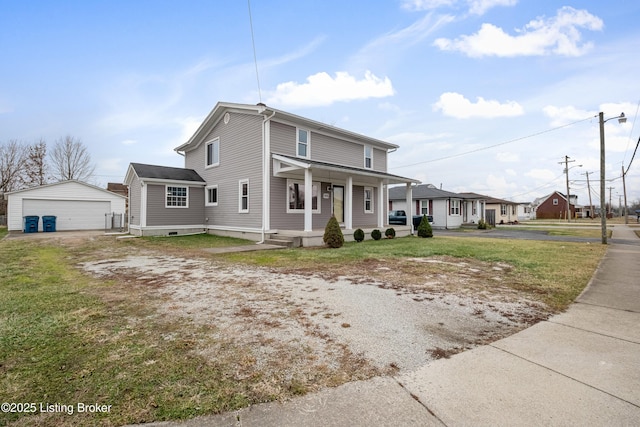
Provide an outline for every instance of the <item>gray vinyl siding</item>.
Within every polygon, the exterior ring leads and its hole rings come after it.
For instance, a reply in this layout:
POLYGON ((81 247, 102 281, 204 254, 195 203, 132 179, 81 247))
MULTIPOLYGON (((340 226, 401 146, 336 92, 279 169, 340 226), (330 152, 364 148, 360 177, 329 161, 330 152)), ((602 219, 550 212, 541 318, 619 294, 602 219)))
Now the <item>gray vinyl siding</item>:
MULTIPOLYGON (((347 141, 311 131, 309 148, 310 152, 310 159, 313 160, 360 168, 364 168, 364 145, 347 141)), ((271 151, 274 153, 292 156, 296 156, 296 146, 297 142, 296 133, 296 126, 271 121, 271 151)), ((373 151, 374 161, 374 170, 386 172, 386 151, 378 149, 374 147, 373 151)))
POLYGON ((130 225, 141 225, 140 211, 141 213, 141 188, 140 181, 138 177, 134 177, 129 187, 129 208, 131 217, 130 218, 130 225))
POLYGON ((230 112, 230 120, 226 125, 222 120, 215 126, 199 146, 195 149, 186 153, 185 160, 186 168, 194 169, 209 185, 218 185, 218 205, 205 207, 203 198, 202 203, 205 217, 209 218, 206 224, 212 226, 250 228, 261 228, 262 220, 262 116, 230 112), (218 137, 220 141, 219 154, 221 163, 216 167, 205 168, 205 158, 206 142, 218 137), (239 213, 239 180, 249 179, 249 213, 239 213))
MULTIPOLYGON (((271 229, 304 230, 304 216, 303 212, 287 213, 287 179, 282 178, 271 177, 271 229)), ((320 208, 321 212, 312 214, 312 229, 323 229, 331 216, 331 199, 324 199, 321 195, 327 191, 321 190, 319 196, 320 208)), ((326 189, 328 182, 321 182, 321 189, 326 189)))
POLYGON ((183 208, 173 207, 169 208, 165 207, 166 201, 166 188, 164 184, 149 184, 147 187, 147 226, 182 225, 199 225, 203 224, 204 218, 204 191, 202 187, 196 187, 190 186, 188 189, 188 208, 183 208))
POLYGON ((364 206, 364 186, 353 186, 353 212, 352 219, 354 228, 370 226, 375 226, 377 223, 377 218, 376 214, 377 207, 376 203, 377 199, 377 187, 371 187, 373 191, 372 198, 373 213, 365 213, 364 206))

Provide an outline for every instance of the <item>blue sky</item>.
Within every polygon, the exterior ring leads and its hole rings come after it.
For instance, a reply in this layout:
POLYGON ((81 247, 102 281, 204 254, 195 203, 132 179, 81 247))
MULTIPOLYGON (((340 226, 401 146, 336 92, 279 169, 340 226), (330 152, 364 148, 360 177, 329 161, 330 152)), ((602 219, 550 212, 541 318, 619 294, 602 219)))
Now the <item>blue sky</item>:
MULTIPOLYGON (((555 190, 565 191, 563 156, 571 157, 571 194, 578 194, 580 204, 589 204, 585 172, 589 171, 595 205, 599 197, 599 110, 609 119, 624 111, 629 121, 621 126, 615 119, 606 123, 607 184, 616 207, 622 194, 621 167, 628 166, 640 133, 637 123, 640 100, 640 26, 640 3, 634 0, 590 1, 464 0, 312 1, 250 0, 260 85, 258 90, 247 1, 38 1, 20 2, 0 0, 0 142, 16 139, 31 143, 43 137, 51 148, 57 138, 69 135, 82 139, 96 164, 96 183, 121 182, 130 161, 181 167, 184 159, 172 150, 187 140, 218 101, 267 105, 400 145, 390 156, 389 171, 458 192, 469 191, 526 202, 555 190)), ((640 200, 640 159, 635 159, 627 176, 627 193, 630 200, 640 200)))

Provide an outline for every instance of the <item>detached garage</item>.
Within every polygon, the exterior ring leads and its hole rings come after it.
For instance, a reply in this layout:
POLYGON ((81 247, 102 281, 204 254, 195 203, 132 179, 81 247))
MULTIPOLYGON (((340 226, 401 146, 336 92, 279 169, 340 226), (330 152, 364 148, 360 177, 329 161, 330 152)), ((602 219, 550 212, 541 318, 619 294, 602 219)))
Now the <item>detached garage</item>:
POLYGON ((119 195, 98 187, 80 181, 72 180, 17 191, 5 194, 5 198, 8 202, 7 219, 8 231, 15 231, 23 230, 23 216, 40 216, 40 222, 39 231, 42 231, 42 216, 56 216, 56 231, 105 229, 105 214, 124 214, 126 197, 119 195))

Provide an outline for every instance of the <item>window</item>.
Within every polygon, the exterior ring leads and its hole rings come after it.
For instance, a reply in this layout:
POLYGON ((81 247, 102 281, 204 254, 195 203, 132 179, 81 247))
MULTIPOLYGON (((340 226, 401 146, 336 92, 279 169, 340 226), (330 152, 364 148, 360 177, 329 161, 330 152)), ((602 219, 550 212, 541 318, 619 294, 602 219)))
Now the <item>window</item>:
POLYGON ((369 187, 365 187, 364 190, 364 212, 367 213, 374 213, 373 202, 373 188, 369 187))
POLYGON ((206 189, 206 200, 205 205, 208 206, 217 206, 218 202, 218 187, 217 185, 213 185, 211 186, 207 186, 206 189))
POLYGON ((366 146, 365 144, 364 149, 364 167, 368 169, 372 169, 373 167, 373 160, 372 147, 370 146, 366 146))
POLYGON ((423 215, 429 215, 429 207, 428 200, 420 200, 420 214, 423 215))
POLYGON ((559 202, 557 198, 554 198, 553 200, 553 204, 554 206, 559 204, 559 202))
MULTIPOLYGON (((306 197, 305 196, 305 190, 303 181, 288 180, 287 191, 287 213, 296 212, 303 212, 304 210, 306 197)), ((315 213, 320 213, 318 193, 320 186, 319 182, 313 182, 312 185, 312 198, 311 196, 312 210, 315 213)))
POLYGON ((206 143, 206 163, 205 167, 215 166, 219 165, 219 147, 220 143, 219 138, 213 140, 206 143))
POLYGON ((188 187, 166 186, 166 207, 188 207, 188 187))
POLYGON ((246 178, 245 180, 239 180, 239 213, 249 213, 249 182, 246 178))
POLYGON ((460 213, 460 200, 450 200, 450 215, 459 215, 460 213))
POLYGON ((309 158, 309 131, 304 129, 297 129, 297 157, 309 158))
POLYGON ((477 215, 477 202, 474 201, 470 203, 472 203, 472 215, 477 215))
POLYGON ((505 204, 501 204, 501 215, 503 216, 507 215, 507 205, 505 204))

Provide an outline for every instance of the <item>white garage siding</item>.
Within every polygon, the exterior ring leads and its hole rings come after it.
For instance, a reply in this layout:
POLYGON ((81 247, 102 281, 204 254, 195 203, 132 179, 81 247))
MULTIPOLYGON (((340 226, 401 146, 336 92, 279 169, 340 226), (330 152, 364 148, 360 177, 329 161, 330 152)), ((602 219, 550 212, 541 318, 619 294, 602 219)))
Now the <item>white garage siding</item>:
MULTIPOLYGON (((98 187, 78 181, 66 181, 22 190, 6 194, 8 201, 8 231, 24 230, 23 217, 28 215, 43 216, 56 216, 56 231, 74 230, 104 229, 105 223, 105 213, 115 213, 124 214, 126 198, 98 187)), ((43 231, 41 217, 39 223, 39 232, 43 231)))
POLYGON ((43 227, 42 216, 56 216, 56 231, 77 230, 84 230, 105 229, 105 213, 111 213, 111 203, 108 201, 88 201, 66 200, 51 200, 23 199, 23 216, 35 215, 40 217, 39 224, 39 231, 43 231, 43 227))

